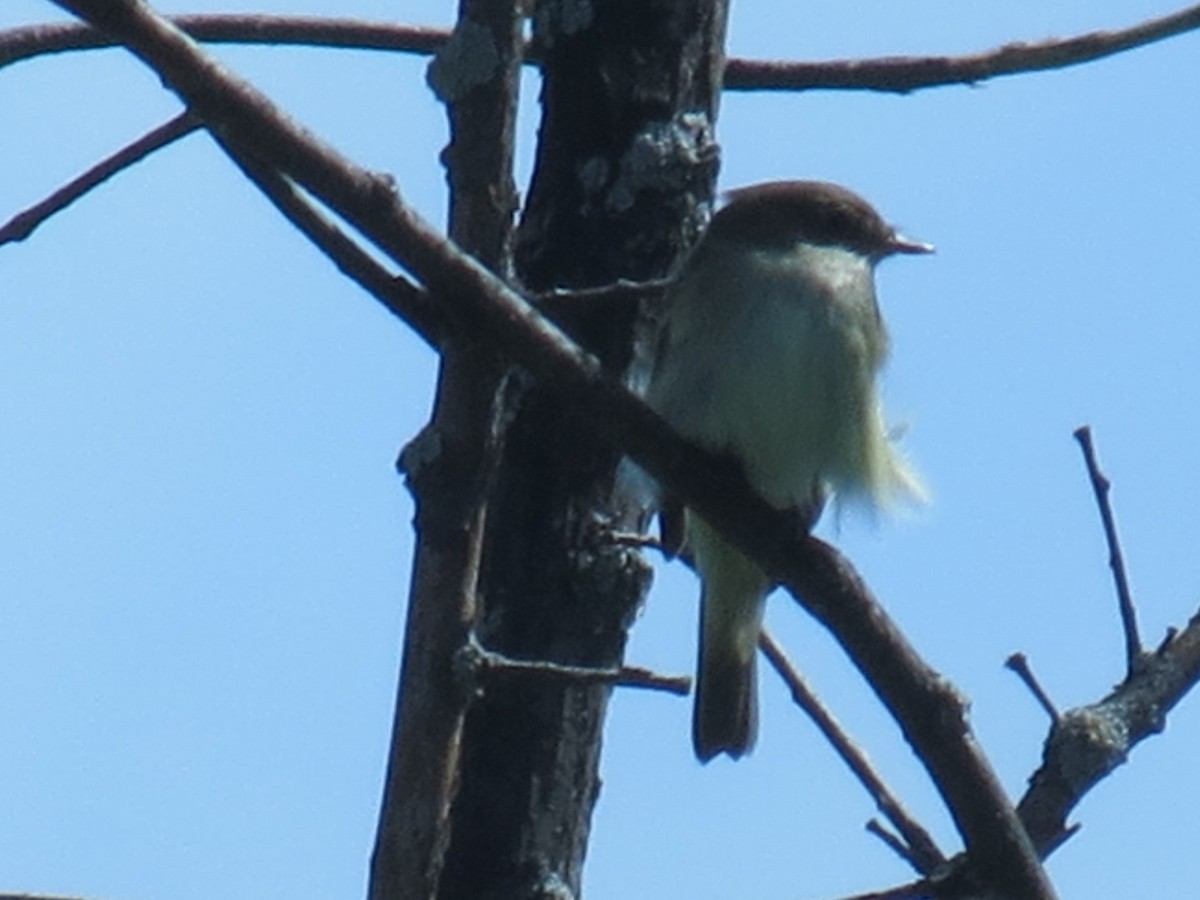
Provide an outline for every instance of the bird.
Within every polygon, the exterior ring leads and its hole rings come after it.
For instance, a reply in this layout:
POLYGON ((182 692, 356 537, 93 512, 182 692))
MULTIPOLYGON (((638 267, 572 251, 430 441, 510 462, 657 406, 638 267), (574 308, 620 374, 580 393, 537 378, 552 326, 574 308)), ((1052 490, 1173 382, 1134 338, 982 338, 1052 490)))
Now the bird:
MULTIPOLYGON (((811 530, 830 496, 838 506, 857 501, 871 508, 888 508, 901 498, 925 499, 923 484, 893 444, 879 400, 877 380, 890 346, 877 302, 874 275, 877 263, 892 255, 931 253, 933 246, 904 237, 865 200, 845 187, 823 181, 787 180, 756 184, 731 191, 665 292, 663 319, 645 392, 646 402, 687 439, 737 460, 751 486, 775 507, 796 511, 805 530, 811 530)), ((722 753, 736 759, 751 751, 758 731, 756 649, 772 578, 701 516, 684 509, 681 540, 701 579, 700 632, 692 731, 694 754, 703 763, 722 753)))

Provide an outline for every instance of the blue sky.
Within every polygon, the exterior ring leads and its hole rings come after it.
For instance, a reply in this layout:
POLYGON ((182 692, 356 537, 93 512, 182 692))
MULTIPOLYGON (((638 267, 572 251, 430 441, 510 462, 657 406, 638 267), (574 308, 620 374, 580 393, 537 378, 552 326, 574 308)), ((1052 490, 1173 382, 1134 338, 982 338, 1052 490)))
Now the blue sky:
MULTIPOLYGON (((96 191, 22 244, 0 248, 0 806, 0 890, 150 899, 361 896, 378 804, 408 579, 412 507, 391 463, 429 414, 435 358, 287 227, 204 136, 197 134, 96 191)), ((1200 35, 1191 35, 1079 68, 895 97, 860 94, 726 95, 722 109, 723 187, 780 177, 818 177, 850 185, 938 254, 886 262, 879 287, 895 345, 885 384, 891 415, 908 425, 907 448, 934 493, 930 507, 877 525, 851 518, 825 531, 848 553, 925 656, 972 697, 973 725, 1008 789, 1017 795, 1039 759, 1047 722, 1002 661, 1023 650, 1060 707, 1097 699, 1122 675, 1122 644, 1098 519, 1071 430, 1091 423, 1108 473, 1147 641, 1188 620, 1200 599, 1200 357, 1195 261, 1200 247, 1200 119, 1194 114, 1200 35)), ((585 887, 588 898, 825 898, 887 885, 910 875, 862 826, 874 810, 773 679, 764 676, 762 737, 750 759, 699 766, 690 755, 688 701, 628 690, 614 698, 585 887)), ((349 156, 395 175, 400 191, 435 222, 444 220, 444 117, 424 86, 424 60, 370 53, 221 47, 218 55, 349 156)), ((1140 2, 796 3, 734 4, 730 41, 733 55, 794 58, 969 52, 1012 41, 1126 25, 1173 7, 1140 2)), ((1076 812, 1085 829, 1050 861, 1062 896, 1192 898, 1200 873, 1193 840, 1200 705, 1192 699, 1076 812)), ((152 74, 117 50, 40 59, 0 71, 0 218, 24 206, 179 109, 152 74)), ((921 769, 828 637, 782 596, 768 618, 793 657, 947 849, 958 846, 921 769)), ((688 571, 662 568, 630 646, 630 661, 675 674, 692 670, 696 585, 688 571)), ((251 8, 449 23, 452 3, 342 4, 274 0, 251 8)), ((0 28, 61 16, 51 3, 5 0, 0 28)), ((527 180, 537 84, 526 79, 521 180, 527 180)), ((164 10, 229 10, 200 0, 164 10)))

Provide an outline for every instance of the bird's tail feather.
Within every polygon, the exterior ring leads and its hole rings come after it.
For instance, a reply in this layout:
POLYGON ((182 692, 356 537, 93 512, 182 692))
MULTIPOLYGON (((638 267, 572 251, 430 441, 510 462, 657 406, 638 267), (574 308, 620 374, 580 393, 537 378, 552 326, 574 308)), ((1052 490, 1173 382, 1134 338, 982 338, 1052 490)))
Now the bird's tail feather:
POLYGON ((688 515, 688 538, 705 584, 701 603, 700 646, 693 721, 693 744, 697 757, 704 763, 722 751, 736 759, 752 750, 758 728, 756 656, 766 597, 771 584, 763 572, 737 549, 729 545, 696 516, 688 515))
POLYGON ((702 644, 701 648, 693 718, 693 744, 696 757, 705 763, 723 751, 736 760, 750 751, 756 739, 758 713, 757 709, 756 668, 754 656, 747 662, 715 646, 702 644))

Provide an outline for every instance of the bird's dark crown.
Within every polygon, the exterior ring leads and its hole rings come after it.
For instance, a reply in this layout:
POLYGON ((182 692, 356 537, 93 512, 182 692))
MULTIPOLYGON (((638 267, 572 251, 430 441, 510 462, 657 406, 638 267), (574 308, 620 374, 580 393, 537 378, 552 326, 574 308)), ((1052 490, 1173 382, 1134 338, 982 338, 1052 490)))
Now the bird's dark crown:
POLYGON ((797 180, 768 182, 729 191, 727 204, 718 211, 710 224, 708 234, 713 238, 733 243, 745 243, 760 247, 786 247, 801 241, 821 245, 841 246, 872 258, 879 258, 897 252, 921 252, 916 244, 904 241, 867 201, 843 187, 826 182, 797 180))

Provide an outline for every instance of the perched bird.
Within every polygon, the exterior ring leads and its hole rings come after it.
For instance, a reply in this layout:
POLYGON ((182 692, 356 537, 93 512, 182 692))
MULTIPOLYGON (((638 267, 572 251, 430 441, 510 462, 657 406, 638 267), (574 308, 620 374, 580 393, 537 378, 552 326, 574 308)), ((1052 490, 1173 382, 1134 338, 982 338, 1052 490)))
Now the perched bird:
MULTIPOLYGON (((733 190, 668 290, 661 336, 646 394, 647 402, 688 439, 738 459, 751 485, 776 507, 796 510, 808 528, 818 519, 828 495, 881 508, 900 495, 922 496, 921 484, 891 445, 875 383, 888 351, 888 340, 875 297, 874 266, 889 255, 929 253, 933 247, 904 238, 863 199, 841 186, 816 181, 779 181, 733 190)), ((755 652, 771 578, 697 514, 684 512, 684 543, 702 580, 700 643, 693 723, 694 752, 702 762, 724 752, 737 759, 753 747, 757 725, 755 652)))

